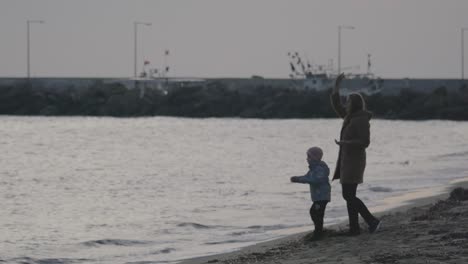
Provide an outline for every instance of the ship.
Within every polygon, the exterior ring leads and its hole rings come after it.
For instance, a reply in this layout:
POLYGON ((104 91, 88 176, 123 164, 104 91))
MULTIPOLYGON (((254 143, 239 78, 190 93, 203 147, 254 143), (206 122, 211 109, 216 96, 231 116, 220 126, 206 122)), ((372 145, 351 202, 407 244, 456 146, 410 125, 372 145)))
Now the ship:
MULTIPOLYGON (((295 88, 302 90, 312 90, 321 91, 331 89, 338 74, 338 70, 334 70, 332 58, 329 60, 327 65, 319 64, 312 64, 307 57, 306 59, 297 52, 288 52, 290 71, 289 77, 292 81, 295 88)), ((375 76, 371 71, 371 57, 369 53, 368 56, 367 73, 354 73, 350 70, 359 70, 359 66, 344 67, 342 70, 350 71, 345 73, 346 79, 343 83, 342 92, 345 94, 353 92, 361 92, 369 95, 380 92, 382 88, 383 80, 380 78, 375 76)))

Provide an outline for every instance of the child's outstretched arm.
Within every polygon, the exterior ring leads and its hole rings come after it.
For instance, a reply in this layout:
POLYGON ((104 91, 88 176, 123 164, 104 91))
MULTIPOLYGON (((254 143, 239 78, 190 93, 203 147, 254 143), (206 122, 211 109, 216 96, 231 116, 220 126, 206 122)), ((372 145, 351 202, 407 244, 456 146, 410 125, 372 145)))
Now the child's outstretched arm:
POLYGON ((329 169, 321 167, 318 167, 314 169, 309 171, 308 173, 303 176, 295 176, 291 177, 291 182, 301 183, 308 184, 315 184, 324 183, 329 181, 328 177, 329 173, 329 169))

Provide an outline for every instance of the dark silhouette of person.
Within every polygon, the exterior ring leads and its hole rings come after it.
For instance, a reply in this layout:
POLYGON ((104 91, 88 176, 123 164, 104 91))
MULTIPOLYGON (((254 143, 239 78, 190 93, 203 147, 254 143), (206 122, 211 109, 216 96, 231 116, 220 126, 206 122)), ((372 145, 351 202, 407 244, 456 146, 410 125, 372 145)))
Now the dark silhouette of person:
POLYGON ((358 93, 351 93, 347 98, 345 106, 342 104, 339 91, 341 82, 345 77, 343 73, 337 77, 331 96, 331 103, 338 116, 344 119, 341 131, 339 141, 335 140, 336 144, 339 145, 339 153, 333 180, 339 179, 342 186, 342 196, 346 200, 349 219, 349 235, 360 235, 359 214, 363 217, 369 227, 369 232, 372 233, 376 232, 380 226, 381 221, 372 215, 366 206, 356 195, 358 184, 363 183, 363 176, 366 165, 366 149, 370 143, 370 121, 372 114, 366 110, 364 98, 358 93))

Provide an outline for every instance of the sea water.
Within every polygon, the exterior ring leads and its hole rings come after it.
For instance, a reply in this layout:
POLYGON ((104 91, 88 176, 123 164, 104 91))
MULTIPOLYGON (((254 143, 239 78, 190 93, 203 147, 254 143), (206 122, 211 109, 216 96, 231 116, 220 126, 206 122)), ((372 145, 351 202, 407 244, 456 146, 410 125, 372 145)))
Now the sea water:
MULTIPOLYGON (((289 182, 289 177, 307 173, 306 151, 309 146, 320 146, 324 151, 324 161, 328 163, 333 174, 338 151, 334 139, 338 138, 342 121, 338 119, 269 120, 249 119, 193 119, 158 117, 149 118, 26 117, 2 116, 0 130, 0 263, 169 263, 187 258, 230 251, 235 249, 295 232, 314 229, 308 214, 311 203, 308 186, 289 182)), ((371 142, 364 179, 365 183, 358 188, 358 196, 371 208, 398 206, 402 201, 388 203, 393 198, 424 190, 429 194, 457 179, 468 176, 468 123, 445 121, 397 121, 371 120, 371 142)), ((332 182, 332 201, 327 208, 325 222, 329 225, 345 220, 347 215, 339 183, 332 182)))

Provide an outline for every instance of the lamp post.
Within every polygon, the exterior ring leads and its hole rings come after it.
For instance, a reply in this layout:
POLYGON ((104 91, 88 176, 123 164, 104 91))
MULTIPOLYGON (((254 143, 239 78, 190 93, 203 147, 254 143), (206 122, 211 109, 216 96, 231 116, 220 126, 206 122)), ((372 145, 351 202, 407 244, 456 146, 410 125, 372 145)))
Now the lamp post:
POLYGON ((151 26, 153 24, 146 22, 134 22, 134 76, 135 78, 139 77, 137 75, 137 29, 138 25, 139 25, 151 26))
POLYGON ((468 28, 461 28, 461 78, 463 82, 464 80, 464 31, 467 31, 468 29, 468 28))
POLYGON ((340 25, 338 27, 338 70, 337 74, 339 75, 341 72, 341 29, 356 29, 352 26, 348 26, 340 25))
POLYGON ((30 24, 36 23, 41 24, 42 24, 46 22, 42 20, 27 20, 27 77, 29 80, 30 76, 30 24))

